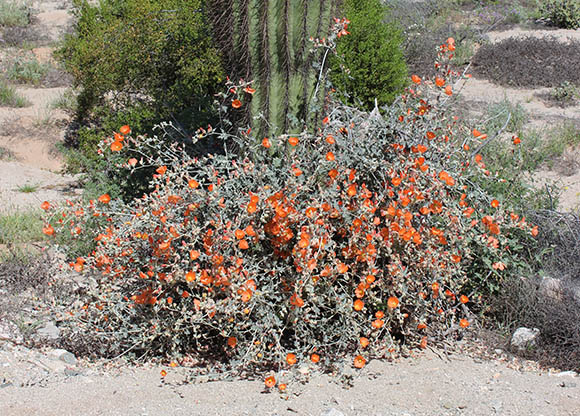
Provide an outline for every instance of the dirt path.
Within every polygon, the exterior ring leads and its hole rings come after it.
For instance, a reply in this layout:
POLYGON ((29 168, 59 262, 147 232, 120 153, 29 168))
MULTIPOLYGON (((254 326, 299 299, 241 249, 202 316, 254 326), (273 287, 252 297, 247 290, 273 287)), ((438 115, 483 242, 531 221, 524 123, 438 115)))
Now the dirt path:
MULTIPOLYGON (((56 146, 62 141, 69 116, 61 110, 54 108, 54 104, 68 88, 64 86, 55 87, 22 85, 14 84, 17 94, 26 99, 30 105, 20 108, 0 107, 0 212, 12 212, 16 210, 38 209, 39 203, 45 200, 60 200, 71 197, 77 180, 73 177, 59 174, 63 166, 63 158, 56 146)), ((66 7, 67 2, 49 2, 37 1, 32 3, 35 19, 30 27, 31 33, 36 33, 40 46, 26 50, 10 47, 1 50, 0 58, 6 71, 12 60, 30 61, 35 59, 42 64, 51 63, 54 44, 62 35, 71 18, 66 7)))
POLYGON ((276 393, 265 394, 262 381, 211 382, 200 384, 169 385, 181 381, 180 372, 168 368, 167 385, 162 386, 158 368, 126 369, 119 373, 71 377, 65 381, 43 387, 18 388, 11 386, 0 389, 0 414, 8 416, 61 415, 258 415, 394 416, 445 415, 576 415, 580 414, 580 378, 575 376, 534 371, 519 371, 508 367, 507 363, 499 360, 489 361, 458 355, 447 360, 442 353, 435 354, 429 351, 417 357, 393 362, 372 361, 364 370, 356 373, 352 388, 345 389, 325 376, 316 376, 306 385, 292 386, 293 391, 287 400, 276 393))

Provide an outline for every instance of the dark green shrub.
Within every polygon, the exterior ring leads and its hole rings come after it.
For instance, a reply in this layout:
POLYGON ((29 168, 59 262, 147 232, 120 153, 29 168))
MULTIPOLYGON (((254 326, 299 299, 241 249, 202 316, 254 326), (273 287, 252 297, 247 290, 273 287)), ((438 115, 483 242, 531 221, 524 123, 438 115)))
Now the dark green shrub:
POLYGON ((561 28, 570 29, 576 29, 580 27, 580 3, 576 0, 544 0, 541 5, 540 11, 543 17, 549 19, 552 24, 561 28))
POLYGON ((343 7, 343 12, 350 21, 348 28, 350 34, 340 39, 337 45, 337 56, 331 59, 331 67, 330 80, 345 102, 351 104, 360 104, 366 109, 372 109, 375 105, 375 98, 380 106, 391 103, 397 94, 401 92, 407 82, 407 71, 401 47, 403 38, 399 29, 392 23, 384 23, 386 9, 379 0, 345 0, 343 7))
POLYGON ((62 47, 58 53, 66 69, 73 75, 75 84, 81 88, 79 99, 79 118, 82 123, 98 107, 108 114, 129 108, 146 108, 154 110, 148 127, 161 120, 172 119, 188 128, 205 123, 211 118, 212 95, 224 79, 219 56, 211 40, 210 31, 204 16, 202 1, 168 0, 124 1, 104 0, 95 6, 84 0, 75 0, 75 15, 77 20, 73 34, 67 36, 62 47))

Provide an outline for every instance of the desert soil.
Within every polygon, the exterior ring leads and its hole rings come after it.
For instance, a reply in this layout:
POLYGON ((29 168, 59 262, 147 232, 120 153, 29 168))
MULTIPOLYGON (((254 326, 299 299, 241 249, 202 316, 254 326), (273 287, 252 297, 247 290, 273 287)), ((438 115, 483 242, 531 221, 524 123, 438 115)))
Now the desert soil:
MULTIPOLYGON (((166 379, 160 377, 161 365, 128 368, 81 361, 58 350, 44 349, 29 349, 20 344, 15 328, 0 324, 0 416, 47 415, 324 415, 328 416, 381 415, 580 415, 580 379, 577 374, 541 369, 534 363, 519 359, 500 348, 489 354, 473 353, 480 348, 478 342, 466 341, 465 347, 448 356, 443 351, 427 350, 409 358, 390 361, 371 361, 364 370, 355 373, 351 388, 345 388, 324 375, 314 375, 308 384, 292 386, 289 395, 265 394, 262 380, 246 380, 197 383, 182 383, 186 369, 169 369, 166 379)), ((66 87, 40 88, 17 86, 18 91, 33 104, 23 109, 0 108, 0 145, 10 156, 0 160, 0 212, 37 208, 43 200, 55 201, 73 197, 76 192, 77 178, 61 174, 63 159, 55 147, 63 138, 68 116, 50 105, 65 92, 66 87), (37 187, 36 192, 26 193, 18 190, 26 185, 37 187)), ((564 121, 580 122, 580 106, 565 108, 549 107, 537 97, 538 90, 503 88, 481 79, 472 79, 461 92, 470 108, 487 108, 490 103, 502 101, 506 97, 514 102, 520 102, 531 115, 530 125, 539 127, 564 121)), ((36 16, 35 24, 44 37, 46 43, 25 53, 43 62, 50 62, 53 45, 70 23, 70 2, 52 2, 35 0, 33 4, 36 16)), ((547 169, 538 173, 538 178, 553 178, 565 188, 560 209, 569 210, 578 207, 580 191, 580 172, 564 175, 547 169)), ((528 35, 539 36, 580 37, 579 31, 534 31, 528 35)), ((520 28, 489 34, 491 41, 524 34, 520 28)), ((16 52, 2 47, 0 54, 4 60, 16 52)))

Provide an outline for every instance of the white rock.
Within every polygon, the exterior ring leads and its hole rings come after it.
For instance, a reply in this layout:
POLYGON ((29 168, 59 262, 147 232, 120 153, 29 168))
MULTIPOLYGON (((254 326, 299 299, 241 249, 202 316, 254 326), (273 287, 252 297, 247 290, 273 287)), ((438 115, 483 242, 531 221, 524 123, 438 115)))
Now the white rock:
POLYGON ((346 415, 342 412, 334 408, 330 408, 321 413, 321 416, 344 416, 346 415))
POLYGON ((563 289, 562 284, 562 280, 544 276, 540 282, 539 289, 541 294, 547 297, 560 300, 562 297, 563 289))
POLYGON ((511 339, 510 344, 511 346, 519 351, 524 351, 529 348, 534 347, 536 344, 537 339, 540 333, 540 330, 536 328, 532 329, 520 327, 514 333, 511 339))
POLYGON ((578 373, 574 371, 563 371, 563 372, 551 374, 556 377, 566 377, 568 376, 573 377, 577 377, 578 375, 578 373))
POLYGON ((43 339, 54 340, 58 339, 60 335, 60 329, 52 322, 48 322, 42 327, 37 330, 36 334, 39 338, 43 339))

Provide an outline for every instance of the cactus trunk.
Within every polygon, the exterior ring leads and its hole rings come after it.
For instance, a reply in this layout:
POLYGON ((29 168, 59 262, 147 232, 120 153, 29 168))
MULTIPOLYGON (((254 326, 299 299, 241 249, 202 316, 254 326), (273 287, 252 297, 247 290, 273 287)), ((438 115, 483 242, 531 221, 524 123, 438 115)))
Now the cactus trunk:
POLYGON ((216 41, 223 53, 225 66, 232 79, 242 78, 246 80, 253 80, 257 91, 238 121, 251 125, 258 135, 265 136, 303 130, 306 122, 317 120, 317 112, 312 112, 312 105, 314 101, 320 102, 325 88, 318 88, 318 97, 313 96, 319 72, 312 67, 317 58, 311 51, 310 37, 319 38, 327 36, 332 22, 333 13, 337 11, 339 0, 209 0, 210 15, 213 21, 216 41), (253 120, 260 113, 262 118, 253 120))

